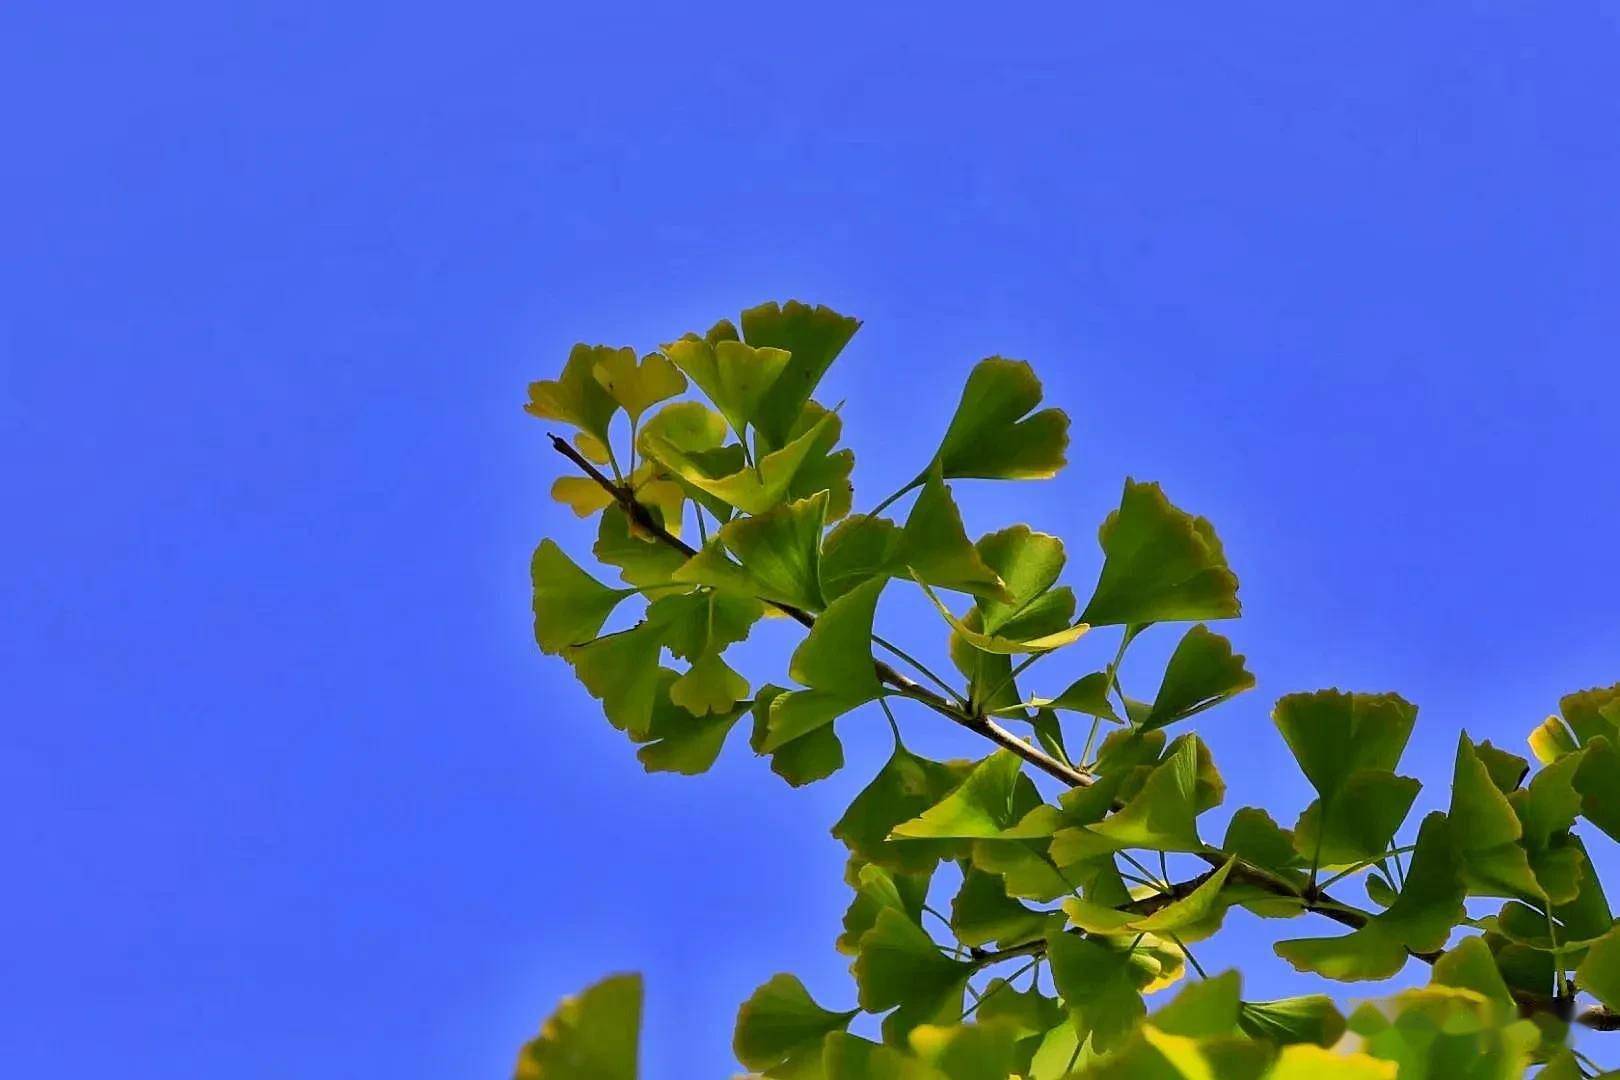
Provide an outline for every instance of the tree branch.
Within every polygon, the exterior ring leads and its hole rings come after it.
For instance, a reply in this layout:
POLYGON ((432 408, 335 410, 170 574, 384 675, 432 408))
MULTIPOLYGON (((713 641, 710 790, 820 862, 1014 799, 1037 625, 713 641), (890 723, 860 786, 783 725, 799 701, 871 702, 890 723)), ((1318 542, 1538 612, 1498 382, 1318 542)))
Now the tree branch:
MULTIPOLYGON (((1036 767, 1071 786, 1084 786, 1093 782, 1090 776, 1060 761, 1002 727, 992 719, 967 712, 945 698, 897 671, 887 663, 874 659, 875 672, 880 681, 901 695, 917 701, 954 722, 987 738, 1036 767)), ((552 445, 613 497, 616 503, 638 528, 689 558, 698 553, 691 546, 672 534, 637 500, 628 485, 616 484, 565 440, 551 433, 552 445)), ((792 605, 771 602, 773 607, 808 628, 815 625, 814 615, 792 605)))
MULTIPOLYGON (((1029 764, 1071 787, 1087 787, 1096 781, 1091 773, 1072 767, 1013 734, 988 717, 967 711, 874 657, 874 669, 879 680, 900 695, 915 700, 939 714, 1005 748, 1029 764)), ((1283 879, 1241 862, 1231 871, 1230 880, 1244 881, 1279 896, 1301 900, 1304 908, 1354 930, 1367 925, 1370 914, 1339 902, 1313 883, 1298 891, 1283 879)), ((698 551, 668 531, 635 497, 628 484, 616 484, 565 440, 550 433, 552 446, 612 496, 615 502, 639 529, 690 558, 698 551)), ((1123 909, 1147 915, 1190 893, 1206 880, 1214 870, 1127 905, 1123 909)), ((1045 938, 998 950, 972 949, 974 961, 986 965, 1017 957, 1039 955, 1045 952, 1045 938)), ((1572 1017, 1572 1022, 1599 1031, 1620 1030, 1620 1014, 1605 1007, 1591 1007, 1572 1017)), ((1539 998, 1522 994, 1518 999, 1524 1012, 1553 1012, 1569 1020, 1573 1005, 1569 999, 1539 998)), ((807 628, 815 626, 815 615, 794 606, 766 601, 807 628)), ((1214 848, 1197 854, 1214 869, 1224 865, 1229 855, 1214 848)), ((1411 956, 1432 965, 1443 955, 1443 951, 1419 952, 1409 950, 1411 956)))

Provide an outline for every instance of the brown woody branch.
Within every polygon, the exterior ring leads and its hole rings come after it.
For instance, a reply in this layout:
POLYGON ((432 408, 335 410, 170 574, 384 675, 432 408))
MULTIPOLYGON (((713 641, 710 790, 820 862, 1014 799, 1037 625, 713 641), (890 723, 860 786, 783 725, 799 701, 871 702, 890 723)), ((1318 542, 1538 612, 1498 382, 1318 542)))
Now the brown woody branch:
MULTIPOLYGON (((873 659, 877 679, 900 695, 918 701, 935 712, 1007 749, 1029 764, 1072 787, 1088 787, 1096 781, 1093 775, 1059 760, 1000 726, 993 719, 964 709, 894 669, 884 661, 873 659)), ((639 529, 690 558, 698 551, 672 533, 636 498, 629 483, 617 484, 561 437, 549 433, 553 447, 613 497, 616 504, 639 529)), ((1369 923, 1371 915, 1339 902, 1313 884, 1298 890, 1284 879, 1241 862, 1233 866, 1229 879, 1252 884, 1282 897, 1300 900, 1303 908, 1354 930, 1369 923)), ((1620 1014, 1603 1007, 1591 1007, 1572 1017, 1572 999, 1518 995, 1523 1013, 1550 1012, 1589 1028, 1603 1031, 1620 1030, 1620 1014)), ((1147 915, 1188 894, 1210 876, 1207 872, 1154 895, 1134 901, 1123 909, 1147 915)), ((1045 939, 997 950, 972 949, 974 960, 984 965, 1045 952, 1045 939)), ((766 601, 808 629, 815 625, 815 615, 792 605, 766 601)), ((1227 861, 1227 854, 1209 849, 1198 856, 1217 869, 1227 861)), ((1444 952, 1409 951, 1412 957, 1433 965, 1444 952)))

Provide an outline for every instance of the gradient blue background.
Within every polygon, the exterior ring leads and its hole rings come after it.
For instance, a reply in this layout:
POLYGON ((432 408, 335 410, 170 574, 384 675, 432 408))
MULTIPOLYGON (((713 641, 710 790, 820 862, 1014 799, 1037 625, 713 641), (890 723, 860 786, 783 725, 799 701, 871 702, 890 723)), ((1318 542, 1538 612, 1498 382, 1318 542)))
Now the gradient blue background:
MULTIPOLYGON (((851 765, 834 779, 794 792, 736 742, 708 777, 646 776, 560 661, 539 656, 530 640, 526 560, 546 534, 583 556, 591 534, 546 499, 560 464, 520 406, 527 381, 553 374, 576 339, 648 346, 767 298, 806 297, 868 320, 824 385, 858 451, 857 502, 868 506, 926 459, 973 360, 995 352, 1031 360, 1074 425, 1071 468, 1048 485, 963 485, 971 529, 1022 519, 1071 539, 1071 580, 1086 591, 1098 564, 1091 534, 1128 474, 1162 481, 1175 500, 1214 519, 1242 578, 1247 617, 1228 628, 1262 685, 1203 724, 1232 788, 1210 831, 1246 801, 1292 820, 1307 792, 1265 717, 1278 693, 1324 686, 1401 691, 1423 706, 1406 769, 1430 781, 1419 808, 1442 804, 1458 727, 1515 747, 1564 691, 1620 679, 1614 259, 1620 247, 1620 36, 1612 3, 1407 3, 1071 5, 894 11, 872 6, 89 4, 6 3, 0 18, 6 156, 0 175, 0 447, 6 466, 0 669, 5 705, 0 1063, 16 1076, 492 1077, 561 995, 615 968, 647 972, 646 1077, 726 1077, 734 1006, 773 971, 796 970, 830 1004, 853 1000, 833 939, 847 898, 829 825, 882 759, 889 738, 875 714, 843 723, 851 765)), ((1244 962, 1252 997, 1302 986, 1242 917, 1201 952, 1207 966, 1244 962)), ((940 654, 933 616, 896 597, 879 619, 890 634, 940 654)), ((793 628, 774 625, 747 645, 755 678, 780 677, 793 628)), ((981 750, 924 714, 905 715, 917 748, 943 754, 981 750)), ((1126 683, 1144 695, 1171 633, 1146 638, 1126 683)), ((1097 663, 1101 640, 1044 671, 1054 681, 1097 663)))

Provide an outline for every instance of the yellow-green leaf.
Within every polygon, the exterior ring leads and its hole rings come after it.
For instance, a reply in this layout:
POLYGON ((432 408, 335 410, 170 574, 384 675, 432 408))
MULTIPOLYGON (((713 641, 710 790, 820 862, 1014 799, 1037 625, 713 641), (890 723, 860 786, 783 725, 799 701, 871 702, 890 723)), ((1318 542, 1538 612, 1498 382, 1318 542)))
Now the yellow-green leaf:
POLYGON ((629 416, 633 423, 638 422, 642 414, 652 405, 683 392, 687 385, 685 377, 664 356, 654 353, 646 356, 637 364, 633 351, 621 348, 599 358, 593 368, 594 376, 610 396, 629 416))
POLYGON ((1222 546, 1208 520, 1188 514, 1172 505, 1157 484, 1142 484, 1127 480, 1119 509, 1110 514, 1098 531, 1105 558, 1100 580, 1080 619, 1092 625, 1132 625, 1163 621, 1224 619, 1239 616, 1238 581, 1227 565, 1222 546))
POLYGON ((557 544, 548 539, 538 545, 531 562, 535 637, 543 652, 555 653, 570 645, 586 642, 595 637, 614 608, 636 590, 611 588, 598 582, 570 559, 557 544))
POLYGON ((618 406, 615 401, 595 378, 594 372, 597 365, 620 354, 627 355, 634 361, 634 351, 628 348, 616 349, 606 346, 592 346, 577 344, 572 349, 561 376, 556 380, 542 380, 529 384, 529 400, 523 408, 532 415, 544 419, 554 419, 571 424, 595 438, 603 445, 607 444, 609 423, 618 406))
POLYGON ((636 1080, 642 991, 640 975, 617 975, 601 981, 574 997, 566 998, 544 1024, 539 1035, 521 1049, 514 1071, 515 1080, 636 1080))
POLYGON ((1065 463, 1068 440, 1068 417, 1059 409, 1051 408, 1032 413, 1042 398, 1041 384, 1028 364, 994 356, 979 363, 970 374, 959 403, 934 460, 945 478, 1042 479, 1054 476, 1065 463))

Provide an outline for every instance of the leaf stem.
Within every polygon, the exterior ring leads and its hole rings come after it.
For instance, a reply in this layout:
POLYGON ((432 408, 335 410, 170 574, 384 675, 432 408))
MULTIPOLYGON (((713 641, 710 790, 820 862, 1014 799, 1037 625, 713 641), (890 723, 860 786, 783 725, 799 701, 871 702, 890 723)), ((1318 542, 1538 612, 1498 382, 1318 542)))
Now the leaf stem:
POLYGON ((909 482, 884 499, 875 507, 867 512, 867 516, 875 517, 908 492, 921 485, 923 481, 920 477, 909 482))
POLYGON ((964 697, 924 664, 885 639, 874 633, 870 636, 873 642, 907 663, 951 697, 956 700, 961 707, 966 708, 967 703, 964 697))

